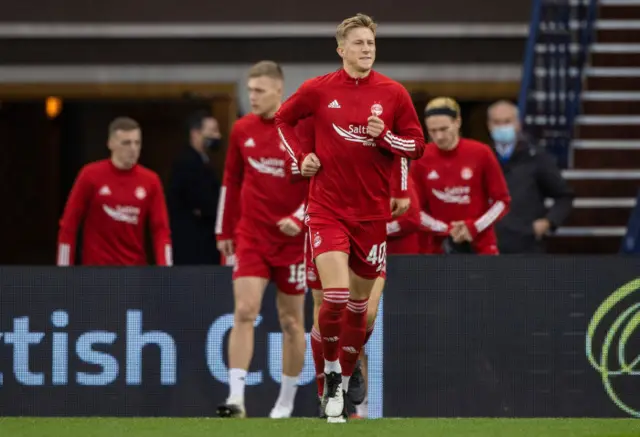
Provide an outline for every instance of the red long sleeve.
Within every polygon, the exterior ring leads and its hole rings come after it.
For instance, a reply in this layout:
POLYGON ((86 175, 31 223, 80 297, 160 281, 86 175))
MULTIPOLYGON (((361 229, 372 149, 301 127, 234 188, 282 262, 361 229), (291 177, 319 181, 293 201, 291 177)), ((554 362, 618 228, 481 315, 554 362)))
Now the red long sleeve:
POLYGON ((149 213, 149 221, 151 233, 154 245, 156 264, 162 266, 173 266, 172 244, 166 202, 161 182, 157 176, 153 183, 153 190, 151 194, 151 205, 149 213))
POLYGON ((147 265, 147 256, 145 248, 145 228, 148 222, 152 235, 157 265, 172 265, 172 257, 170 233, 165 199, 161 182, 156 173, 137 164, 132 169, 119 169, 108 159, 87 164, 80 172, 70 193, 60 224, 57 264, 63 266, 81 263, 74 259, 77 232, 82 227, 82 265, 136 266, 147 265))
POLYGON ((409 209, 405 213, 393 220, 387 223, 387 236, 394 238, 404 236, 420 230, 420 200, 414 186, 413 180, 409 179, 407 184, 408 188, 408 195, 411 199, 409 209))
POLYGON ((312 88, 308 80, 288 99, 282 105, 275 116, 275 123, 280 137, 292 161, 299 168, 304 157, 304 146, 296 134, 295 127, 299 121, 313 114, 315 103, 312 88))
POLYGON ((397 108, 395 114, 393 126, 387 126, 376 140, 377 145, 395 154, 406 158, 417 159, 423 155, 425 147, 424 134, 419 120, 409 93, 403 87, 399 87, 397 108))
POLYGON ((69 266, 75 264, 76 241, 79 227, 87 213, 92 193, 92 185, 86 165, 79 173, 74 183, 68 198, 62 217, 59 222, 60 226, 58 235, 57 266, 69 266))
POLYGON ((442 235, 447 233, 449 229, 448 224, 433 217, 430 212, 429 205, 429 194, 423 182, 428 176, 424 166, 417 164, 412 166, 411 173, 411 177, 415 194, 417 198, 417 204, 419 207, 420 229, 425 232, 438 234, 442 235))
POLYGON ((215 233, 218 240, 226 240, 233 239, 235 223, 237 223, 240 212, 240 194, 244 176, 244 162, 241 154, 238 134, 235 124, 230 136, 230 140, 225 161, 223 180, 220 192, 216 222, 215 233))
POLYGON ((409 166, 408 159, 396 155, 394 158, 394 166, 391 181, 391 198, 410 198, 409 183, 409 166))
POLYGON ((508 213, 511 200, 504 175, 496 158, 493 153, 487 151, 484 161, 483 182, 484 187, 487 194, 492 203, 485 213, 476 219, 466 221, 467 227, 474 237, 478 234, 493 226, 494 223, 502 218, 508 213))
POLYGON ((285 149, 285 170, 290 181, 295 182, 304 181, 309 182, 308 178, 302 176, 301 171, 301 166, 303 161, 307 154, 314 152, 315 133, 314 128, 313 118, 309 117, 300 121, 294 129, 295 131, 294 136, 298 141, 300 156, 299 162, 293 158, 291 154, 285 149))

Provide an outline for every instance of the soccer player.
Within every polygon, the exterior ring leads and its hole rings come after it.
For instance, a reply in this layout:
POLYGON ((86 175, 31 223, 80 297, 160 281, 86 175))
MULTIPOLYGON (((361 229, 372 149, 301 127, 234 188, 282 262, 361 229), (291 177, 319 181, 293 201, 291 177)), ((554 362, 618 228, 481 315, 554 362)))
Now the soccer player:
POLYGON ((282 106, 276 115, 278 130, 287 150, 303 175, 311 176, 307 216, 310 233, 312 255, 323 286, 323 298, 319 319, 325 360, 326 402, 325 412, 330 423, 344 423, 343 387, 347 388, 365 339, 368 300, 376 279, 386 267, 386 224, 390 217, 390 179, 396 155, 413 159, 420 158, 424 149, 423 133, 408 92, 398 83, 372 69, 376 54, 375 39, 376 25, 370 17, 359 14, 343 21, 337 28, 338 53, 343 60, 343 68, 336 72, 306 81, 282 106), (315 135, 314 142, 316 153, 304 154, 300 149, 293 127, 300 121, 309 117, 313 119, 315 135))
MULTIPOLYGON (((411 244, 410 233, 416 234, 419 224, 419 206, 409 204, 416 201, 413 195, 412 182, 409 176, 409 166, 406 158, 395 157, 396 161, 391 180, 391 192, 394 197, 391 200, 393 221, 387 223, 387 231, 390 239, 397 240, 395 248, 405 253, 418 244, 411 244), (405 214, 408 210, 412 210, 412 217, 407 219, 405 214)), ((311 333, 312 354, 314 361, 319 402, 321 406, 320 417, 326 417, 324 413, 324 381, 324 354, 318 322, 319 311, 322 303, 322 287, 317 270, 311 256, 309 233, 309 228, 305 225, 305 244, 304 249, 307 287, 311 289, 313 298, 313 327, 311 333)), ((350 415, 356 415, 355 407, 363 402, 366 395, 366 382, 362 373, 361 366, 357 364, 349 381, 349 386, 347 390, 347 401, 346 412, 350 415)), ((372 290, 367 309, 367 333, 365 339, 365 346, 372 333, 382 292, 384 288, 386 276, 386 271, 382 270, 372 290)), ((299 125, 303 128, 297 131, 300 150, 304 153, 315 153, 314 142, 314 125, 307 120, 299 125)), ((287 156, 285 167, 292 182, 308 181, 290 156, 287 156)))
POLYGON ((501 168, 492 150, 488 145, 460 137, 461 118, 459 105, 454 99, 441 97, 432 100, 426 105, 425 120, 429 136, 433 142, 427 144, 423 158, 412 164, 412 176, 417 190, 421 208, 421 224, 428 234, 421 252, 431 254, 450 253, 442 247, 449 247, 454 252, 471 252, 479 254, 496 255, 498 251, 493 225, 509 211, 510 197, 501 168))
POLYGON ((274 114, 281 105, 284 77, 280 66, 272 61, 261 61, 249 69, 248 88, 252 112, 236 121, 231 132, 220 196, 216 228, 218 248, 227 259, 235 254, 233 282, 235 304, 234 323, 229 339, 229 395, 225 403, 217 409, 220 417, 242 417, 246 415, 244 403, 245 379, 253 353, 254 341, 254 323, 259 313, 265 288, 271 280, 277 285, 277 306, 283 334, 283 372, 280 394, 270 414, 271 418, 287 418, 292 414, 299 375, 303 367, 306 342, 303 321, 305 285, 303 254, 303 207, 308 185, 291 183, 285 173, 285 151, 274 124, 274 114))
POLYGON ((129 117, 119 117, 111 122, 108 129, 108 146, 112 158, 88 164, 81 169, 71 190, 61 219, 58 239, 57 266, 73 265, 78 228, 82 224, 83 229, 81 265, 130 266, 148 264, 145 249, 145 226, 149 223, 153 240, 156 265, 172 266, 172 250, 166 203, 160 179, 156 173, 138 164, 142 143, 140 125, 129 117))

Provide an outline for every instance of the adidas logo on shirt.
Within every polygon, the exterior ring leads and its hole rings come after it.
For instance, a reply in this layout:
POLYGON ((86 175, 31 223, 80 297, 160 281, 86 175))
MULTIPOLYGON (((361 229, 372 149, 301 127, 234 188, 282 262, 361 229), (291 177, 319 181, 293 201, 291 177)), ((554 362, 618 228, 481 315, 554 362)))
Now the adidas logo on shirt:
POLYGON ((428 174, 427 179, 432 180, 439 179, 439 177, 438 173, 434 170, 433 170, 428 174))
POLYGON ((99 194, 103 196, 107 196, 111 195, 111 192, 108 186, 106 185, 103 185, 99 191, 99 194))
POLYGON ((255 142, 253 138, 249 138, 244 144, 245 147, 255 147, 255 142))
POLYGON ((328 106, 328 108, 337 109, 341 108, 341 107, 337 100, 333 100, 328 106))

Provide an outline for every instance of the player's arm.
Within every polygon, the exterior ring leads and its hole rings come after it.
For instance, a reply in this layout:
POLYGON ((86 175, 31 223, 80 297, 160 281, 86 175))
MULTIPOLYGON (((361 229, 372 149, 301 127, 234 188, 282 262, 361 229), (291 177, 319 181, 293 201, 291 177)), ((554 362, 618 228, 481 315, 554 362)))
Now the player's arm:
POLYGON ((391 203, 391 208, 392 218, 396 218, 401 216, 409 210, 411 201, 409 187, 409 166, 408 159, 395 154, 393 170, 390 181, 391 203))
POLYGON ((306 202, 302 202, 296 210, 290 215, 280 220, 277 224, 282 232, 286 235, 293 237, 299 234, 302 230, 306 204, 306 202))
POLYGON ((442 235, 446 235, 449 231, 449 226, 448 224, 433 217, 429 210, 429 195, 423 186, 423 182, 426 177, 424 167, 417 162, 412 165, 411 173, 410 175, 412 180, 416 198, 419 206, 420 230, 424 232, 428 232, 442 235))
POLYGON ((465 224, 472 238, 474 238, 480 233, 492 227, 494 224, 508 213, 511 200, 504 175, 494 154, 488 148, 484 155, 483 176, 483 184, 487 198, 491 199, 492 203, 486 212, 478 218, 474 219, 466 220, 465 224))
POLYGON ((420 230, 421 230, 421 222, 419 201, 415 192, 412 190, 409 207, 408 211, 397 218, 387 223, 387 237, 399 237, 411 234, 420 230))
MULTIPOLYGON (((297 126, 296 136, 299 141, 301 155, 304 156, 314 151, 314 131, 313 118, 309 117, 300 121, 297 126)), ((306 177, 302 176, 301 169, 291 155, 285 150, 285 171, 290 181, 294 183, 302 181, 309 181, 306 177)))
MULTIPOLYGON (((418 159, 423 155, 425 147, 424 134, 412 101, 407 91, 403 87, 399 87, 398 98, 398 103, 395 110, 393 126, 385 126, 381 119, 375 117, 378 121, 382 123, 382 130, 378 133, 380 126, 372 132, 378 135, 372 135, 376 140, 377 145, 397 155, 412 159, 418 159)), ((371 131, 372 117, 369 120, 369 131, 371 135, 371 131)))
POLYGON ((91 180, 87 167, 84 167, 78 175, 73 185, 70 193, 62 216, 59 223, 59 229, 57 245, 57 266, 69 266, 74 264, 75 260, 75 248, 78 230, 81 223, 87 213, 93 190, 93 186, 91 180))
POLYGON ((275 116, 275 123, 280 137, 292 161, 300 171, 306 154, 304 153, 303 146, 295 131, 295 127, 299 121, 313 115, 316 102, 315 92, 313 88, 312 81, 307 81, 288 99, 284 102, 278 111, 275 116))
POLYGON ((555 231, 566 219, 572 210, 574 195, 573 191, 567 182, 562 176, 560 169, 557 166, 551 156, 545 153, 540 153, 536 156, 537 162, 536 180, 544 196, 554 199, 554 204, 549 210, 546 216, 551 231, 555 231))
POLYGON ((173 266, 173 260, 171 236, 165 196, 163 190, 162 184, 158 176, 154 174, 153 187, 150 200, 149 223, 154 247, 156 264, 160 266, 173 266))
POLYGON ((233 249, 230 243, 233 238, 235 224, 237 223, 240 213, 240 197, 241 189, 244 177, 244 161, 241 152, 239 141, 239 133, 237 127, 234 126, 230 135, 230 139, 225 161, 223 181, 220 191, 215 230, 216 238, 219 243, 218 247, 225 246, 220 249, 226 257, 233 253, 233 249))

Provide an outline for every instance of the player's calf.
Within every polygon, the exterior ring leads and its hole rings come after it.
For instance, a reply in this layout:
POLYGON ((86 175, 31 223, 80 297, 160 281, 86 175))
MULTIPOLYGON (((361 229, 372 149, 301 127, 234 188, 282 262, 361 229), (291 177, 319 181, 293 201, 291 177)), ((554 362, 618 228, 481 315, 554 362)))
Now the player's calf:
POLYGON ((263 294, 267 284, 267 279, 255 277, 241 277, 234 280, 234 297, 235 301, 234 318, 234 325, 231 330, 229 341, 229 395, 225 403, 218 408, 218 416, 223 417, 245 417, 244 404, 245 378, 253 354, 254 338, 254 324, 259 312, 263 294))
POLYGON ((304 329, 304 294, 289 294, 279 291, 277 295, 277 306, 280 324, 283 334, 283 357, 280 393, 273 409, 270 414, 270 418, 289 418, 293 412, 295 396, 297 392, 299 376, 304 364, 304 356, 306 343, 304 329))

